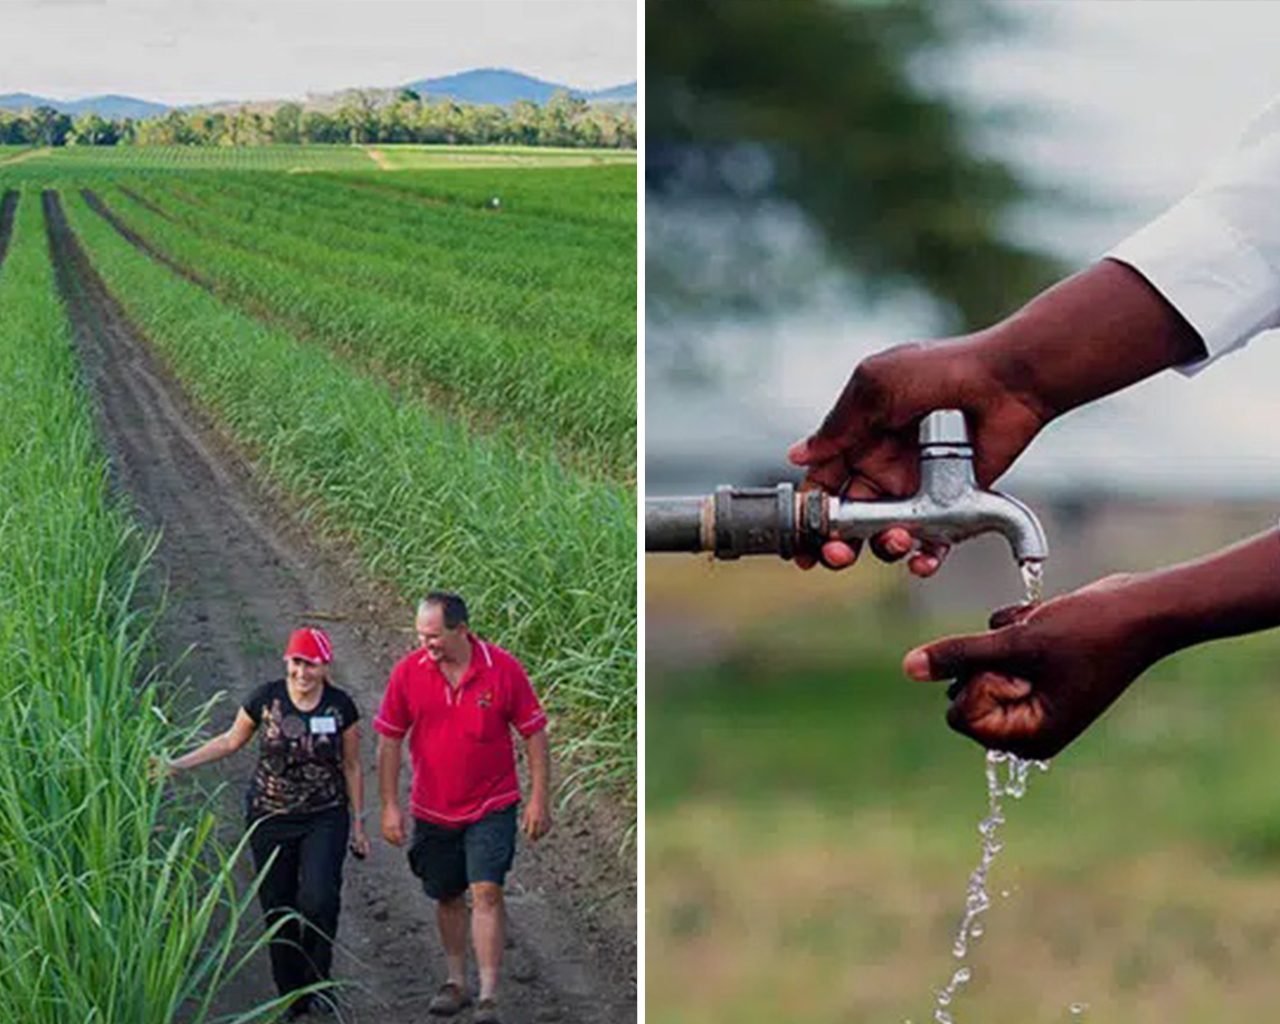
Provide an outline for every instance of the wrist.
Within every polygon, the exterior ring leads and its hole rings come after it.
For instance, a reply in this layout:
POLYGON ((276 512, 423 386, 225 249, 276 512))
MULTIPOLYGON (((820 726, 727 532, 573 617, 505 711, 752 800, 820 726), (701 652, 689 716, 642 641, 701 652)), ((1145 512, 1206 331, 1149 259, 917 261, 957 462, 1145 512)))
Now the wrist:
POLYGON ((1208 556, 1136 577, 1129 603, 1142 605, 1151 635, 1161 650, 1160 657, 1194 645, 1217 639, 1245 634, 1280 624, 1280 533, 1272 530, 1208 556))
POLYGON ((1042 416, 1044 424, 1073 409, 1120 390, 1165 369, 1195 360, 1204 354, 1203 342, 1185 318, 1136 270, 1113 260, 1104 260, 1050 288, 986 333, 984 355, 1011 391, 1022 395, 1042 416))

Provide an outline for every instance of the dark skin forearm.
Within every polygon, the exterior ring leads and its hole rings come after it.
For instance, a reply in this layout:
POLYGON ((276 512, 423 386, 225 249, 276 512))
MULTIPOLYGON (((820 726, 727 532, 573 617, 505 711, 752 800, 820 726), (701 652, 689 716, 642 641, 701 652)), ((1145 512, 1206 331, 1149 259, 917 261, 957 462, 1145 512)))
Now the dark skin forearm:
MULTIPOLYGON (((1105 260, 1047 290, 1000 323, 976 333, 953 338, 900 345, 860 361, 818 431, 792 446, 788 457, 806 469, 806 483, 857 500, 913 495, 919 484, 918 423, 935 409, 954 408, 964 410, 974 445, 974 470, 979 485, 991 487, 1049 422, 1076 407, 1122 389, 1167 368, 1193 361, 1206 353, 1193 327, 1139 274, 1122 263, 1105 260)), ((880 557, 893 561, 913 550, 909 533, 890 529, 871 542, 880 557)), ((823 547, 822 560, 834 569, 853 564, 857 549, 834 538, 823 547)), ((913 572, 926 577, 938 569, 946 550, 920 548, 908 562, 913 572)), ((811 566, 813 558, 799 555, 797 565, 811 566)))
POLYGON ((953 727, 986 746, 1041 759, 1056 754, 1101 715, 1139 675, 1160 659, 1193 645, 1280 625, 1280 532, 1272 530, 1212 555, 1155 572, 1113 576, 1040 604, 1001 609, 992 616, 988 633, 942 639, 907 654, 904 671, 914 679, 956 680, 958 684, 947 718, 953 727))
POLYGON ((1137 577, 1132 586, 1132 603, 1147 606, 1152 629, 1169 653, 1212 640, 1241 635, 1280 625, 1280 532, 1271 530, 1206 557, 1137 577))
POLYGON ((1137 271, 1116 261, 1104 260, 1046 291, 986 333, 981 342, 994 373, 1009 390, 1022 393, 1041 410, 1045 422, 1105 395, 1109 395, 1168 368, 1205 357, 1204 345, 1193 327, 1137 271))

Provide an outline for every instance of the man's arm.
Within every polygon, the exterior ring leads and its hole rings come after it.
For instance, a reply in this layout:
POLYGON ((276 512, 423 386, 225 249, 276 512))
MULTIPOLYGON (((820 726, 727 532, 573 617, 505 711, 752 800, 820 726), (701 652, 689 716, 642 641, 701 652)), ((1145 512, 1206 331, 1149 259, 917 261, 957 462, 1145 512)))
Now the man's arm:
POLYGON ((384 838, 393 845, 402 846, 406 840, 403 818, 399 803, 399 783, 402 737, 393 739, 379 733, 377 747, 377 761, 381 810, 381 827, 384 838))
POLYGON ((947 717, 952 727, 989 747, 1036 759, 1056 754, 1087 728, 1140 675, 1156 661, 1187 647, 1280 625, 1280 532, 1271 530, 1212 555, 1154 572, 1110 577, 1044 603, 1003 609, 992 616, 990 633, 943 639, 907 653, 903 670, 914 680, 956 680, 958 685, 947 717))
POLYGON ((529 764, 530 780, 530 796, 524 812, 522 825, 524 833, 532 840, 537 840, 551 828, 549 789, 550 784, 549 743, 546 729, 542 728, 525 738, 525 746, 529 764))

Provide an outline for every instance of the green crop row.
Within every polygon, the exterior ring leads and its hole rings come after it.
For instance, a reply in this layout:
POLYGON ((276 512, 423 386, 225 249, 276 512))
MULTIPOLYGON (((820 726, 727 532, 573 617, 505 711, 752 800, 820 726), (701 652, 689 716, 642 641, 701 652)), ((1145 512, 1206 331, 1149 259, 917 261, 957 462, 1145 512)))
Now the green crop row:
MULTIPOLYGON (((613 164, 636 166, 636 151, 508 146, 406 145, 385 144, 376 146, 335 144, 278 145, 266 144, 250 146, 68 146, 46 151, 41 160, 60 166, 71 166, 87 170, 118 169, 144 171, 257 170, 277 172, 368 171, 385 174, 386 170, 503 166, 518 169, 613 164)), ((31 146, 0 146, 0 160, 8 153, 31 152, 31 146)))
POLYGON ((264 145, 235 147, 225 146, 64 146, 49 154, 51 163, 89 168, 176 171, 217 169, 234 170, 264 170, 282 172, 298 170, 340 170, 373 169, 375 165, 365 147, 343 145, 264 145))
POLYGON ((234 896, 229 873, 234 857, 217 848, 211 836, 212 815, 190 812, 179 821, 165 811, 160 788, 147 780, 148 759, 166 747, 188 741, 190 732, 167 724, 154 680, 143 669, 151 621, 138 596, 149 547, 109 495, 106 471, 53 278, 37 193, 28 191, 20 203, 8 256, 0 267, 0 454, 0 782, 0 1020, 39 1024, 91 1021, 107 1024, 169 1024, 179 1012, 195 1023, 209 1018, 209 1001, 228 977, 237 923, 250 896, 234 896))
POLYGON ((397 144, 378 146, 376 150, 382 169, 391 171, 493 167, 504 167, 522 169, 532 167, 562 167, 619 164, 630 164, 633 175, 637 164, 636 150, 597 149, 513 146, 482 147, 478 146, 397 144))
POLYGON ((382 184, 393 180, 405 182, 489 175, 480 169, 447 174, 404 173, 367 179, 360 175, 212 175, 202 187, 227 186, 260 210, 302 207, 313 221, 336 224, 375 235, 389 245, 401 247, 407 243, 420 248, 420 257, 447 263, 497 281, 569 293, 568 299, 598 290, 629 296, 634 307, 637 252, 634 194, 617 202, 627 210, 613 219, 582 223, 548 216, 545 211, 564 201, 554 195, 557 189, 566 196, 598 196, 607 168, 556 170, 544 176, 543 212, 501 207, 495 210, 433 198, 382 184))
POLYGON ((65 195, 68 216, 109 288, 198 402, 245 448, 263 477, 292 496, 301 516, 351 541, 371 573, 395 585, 409 602, 431 586, 449 586, 467 594, 477 611, 477 628, 524 659, 570 737, 578 786, 611 785, 634 793, 636 749, 636 509, 634 493, 624 485, 588 480, 514 444, 475 435, 417 401, 401 400, 386 381, 357 374, 323 346, 304 343, 229 306, 140 253, 77 196, 65 195))
POLYGON ((169 258, 209 282, 221 295, 245 307, 265 312, 294 331, 322 342, 416 392, 429 394, 459 415, 508 430, 518 441, 545 452, 564 452, 581 470, 622 480, 634 480, 636 441, 635 362, 634 340, 620 354, 613 344, 592 344, 615 329, 627 329, 634 339, 634 305, 606 309, 596 321, 558 314, 555 302, 520 306, 521 288, 487 283, 481 267, 471 280, 448 267, 438 270, 429 262, 343 247, 349 233, 342 225, 329 225, 330 245, 307 236, 306 230, 289 231, 303 218, 266 212, 239 220, 222 204, 209 215, 185 210, 153 189, 141 187, 141 194, 182 221, 178 224, 137 203, 112 200, 113 211, 169 258))
POLYGON ((633 225, 622 231, 599 223, 584 227, 548 218, 532 224, 526 215, 422 207, 393 190, 373 193, 324 182, 263 182, 261 177, 191 176, 144 184, 153 193, 163 188, 187 202, 166 204, 167 212, 208 232, 243 228, 234 238, 242 244, 262 245, 256 234, 280 233, 288 239, 304 239, 361 261, 376 260, 377 266, 362 276, 369 286, 434 305, 450 300, 467 302, 473 315, 497 324, 512 323, 520 329, 552 331, 556 346, 577 347, 585 344, 615 353, 628 364, 635 363, 636 321, 634 194, 608 203, 629 211, 633 225))
POLYGON ((499 209, 512 213, 545 217, 553 221, 608 225, 629 231, 634 241, 637 221, 637 165, 620 163, 604 166, 573 168, 499 168, 467 171, 442 169, 430 174, 399 174, 355 173, 338 176, 325 173, 321 177, 347 184, 358 183, 473 208, 481 208, 497 197, 499 209))

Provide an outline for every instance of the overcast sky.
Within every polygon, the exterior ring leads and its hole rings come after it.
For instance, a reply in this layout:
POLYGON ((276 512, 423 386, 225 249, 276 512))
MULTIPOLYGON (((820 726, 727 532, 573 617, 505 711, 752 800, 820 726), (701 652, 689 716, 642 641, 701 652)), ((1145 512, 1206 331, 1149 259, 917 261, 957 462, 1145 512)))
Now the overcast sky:
MULTIPOLYGON (((1187 191, 1267 100, 1279 93, 1280 4, 1240 0, 1194 3, 1189 0, 1016 0, 1036 31, 986 46, 945 70, 980 104, 1014 104, 1034 113, 1027 128, 990 139, 993 150, 1044 182, 1063 185, 1099 208, 1093 215, 1064 217, 1045 210, 1031 210, 1018 227, 1023 236, 1057 251, 1074 267, 1084 267, 1187 191)), ((1065 417, 1040 436, 1003 483, 1007 486, 1093 484, 1155 490, 1263 491, 1280 496, 1280 400, 1280 332, 1268 332, 1191 380, 1170 372, 1065 417)), ((846 290, 828 289, 803 308, 761 323, 725 322, 698 330, 720 348, 785 353, 717 396, 673 393, 648 377, 646 446, 688 456, 701 449, 719 466, 703 483, 733 482, 747 455, 781 464, 787 443, 817 427, 856 361, 888 345, 935 335, 928 309, 901 304, 873 316, 846 290)))
POLYGON ((507 68, 574 88, 595 89, 637 80, 637 0, 200 0, 0 0, 0 94, 21 91, 63 100, 117 93, 174 105, 223 99, 292 98, 349 87, 387 86, 484 67, 507 68))

